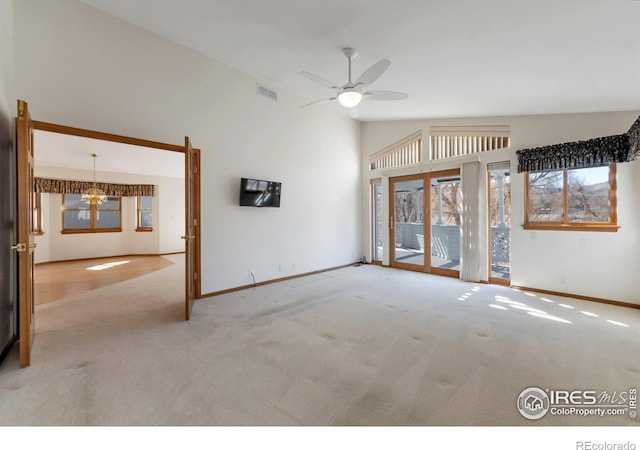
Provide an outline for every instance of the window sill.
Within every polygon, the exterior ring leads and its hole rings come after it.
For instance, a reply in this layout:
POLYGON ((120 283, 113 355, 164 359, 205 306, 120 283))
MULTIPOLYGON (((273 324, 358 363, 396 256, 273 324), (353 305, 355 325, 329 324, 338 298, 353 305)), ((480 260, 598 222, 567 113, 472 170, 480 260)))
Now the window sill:
POLYGON ((537 230, 560 231, 580 231, 603 232, 617 232, 620 226, 612 224, 578 224, 574 225, 564 224, 541 224, 538 223, 534 224, 523 224, 523 230, 537 230))
POLYGON ((122 228, 107 228, 103 229, 76 229, 78 230, 72 229, 66 229, 61 231, 61 234, 82 234, 101 233, 105 233, 122 232, 122 228))
POLYGON ((154 230, 151 228, 136 228, 135 231, 138 232, 151 232, 154 230))

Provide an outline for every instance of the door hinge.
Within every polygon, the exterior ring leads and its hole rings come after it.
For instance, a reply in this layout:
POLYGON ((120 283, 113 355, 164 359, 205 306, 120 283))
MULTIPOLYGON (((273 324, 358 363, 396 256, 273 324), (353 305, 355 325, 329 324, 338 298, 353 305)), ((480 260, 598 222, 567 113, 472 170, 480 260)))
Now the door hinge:
POLYGON ((197 280, 198 278, 198 273, 196 272, 194 272, 194 280, 197 280))
POLYGON ((193 219, 193 226, 196 227, 198 226, 197 219, 193 219))
POLYGON ((18 100, 18 119, 20 120, 24 120, 25 110, 25 102, 22 100, 18 100))
POLYGON ((10 247, 13 249, 19 252, 23 252, 27 250, 27 244, 25 243, 19 243, 10 247))

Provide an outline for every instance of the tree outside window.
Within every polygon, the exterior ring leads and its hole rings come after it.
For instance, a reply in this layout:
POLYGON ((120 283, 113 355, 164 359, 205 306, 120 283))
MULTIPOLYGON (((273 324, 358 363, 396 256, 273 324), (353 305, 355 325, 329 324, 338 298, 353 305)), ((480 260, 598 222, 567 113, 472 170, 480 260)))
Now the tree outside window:
POLYGON ((614 231, 617 227, 616 198, 616 172, 615 163, 609 166, 575 169, 567 169, 525 174, 527 196, 525 228, 561 227, 561 229, 599 229, 603 231, 614 231))

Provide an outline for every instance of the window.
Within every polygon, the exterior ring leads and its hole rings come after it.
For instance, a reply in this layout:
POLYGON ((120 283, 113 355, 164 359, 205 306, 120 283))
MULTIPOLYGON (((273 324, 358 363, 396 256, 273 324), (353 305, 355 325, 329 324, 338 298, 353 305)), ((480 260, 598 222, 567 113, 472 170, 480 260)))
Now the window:
POLYGON ((106 201, 99 205, 89 205, 82 202, 80 194, 63 194, 63 233, 102 232, 117 232, 122 231, 121 226, 121 201, 119 196, 108 196, 106 201))
POLYGON ((479 153, 494 150, 506 148, 510 146, 510 126, 432 126, 430 129, 430 160, 434 161, 479 153))
POLYGON ((617 231, 616 186, 616 167, 614 163, 608 166, 557 170, 532 173, 525 173, 526 189, 526 206, 525 229, 550 229, 604 231, 617 231))
POLYGON ((38 192, 33 192, 33 210, 32 225, 34 234, 39 235, 44 234, 42 227, 42 193, 38 192))
POLYGON ((137 222, 136 231, 152 231, 153 219, 152 221, 153 212, 152 207, 153 197, 149 196, 138 196, 136 200, 137 210, 137 222))
POLYGON ((369 170, 375 170, 402 167, 422 163, 422 132, 418 131, 414 133, 374 154, 370 157, 369 170))

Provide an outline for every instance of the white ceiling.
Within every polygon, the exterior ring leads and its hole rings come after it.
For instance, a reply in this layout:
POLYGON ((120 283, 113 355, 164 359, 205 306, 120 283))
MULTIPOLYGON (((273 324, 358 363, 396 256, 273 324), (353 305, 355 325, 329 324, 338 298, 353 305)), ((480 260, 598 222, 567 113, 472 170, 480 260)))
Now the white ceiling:
MULTIPOLYGON (((395 90, 409 93, 408 100, 388 102, 363 101, 357 112, 358 120, 380 120, 583 112, 640 109, 640 1, 636 0, 437 0, 82 0, 93 6, 260 78, 277 90, 282 89, 301 95, 305 103, 328 97, 332 92, 301 76, 299 72, 305 70, 342 84, 346 81, 346 61, 340 49, 349 45, 360 52, 353 65, 354 78, 383 57, 391 59, 391 66, 370 88, 376 90, 395 90)), ((312 106, 320 108, 341 108, 334 103, 312 106)))
POLYGON ((167 151, 131 145, 56 133, 34 130, 34 162, 36 166, 47 166, 93 170, 93 162, 92 153, 97 154, 96 165, 96 172, 116 172, 182 178, 184 177, 184 154, 179 152, 167 151))

